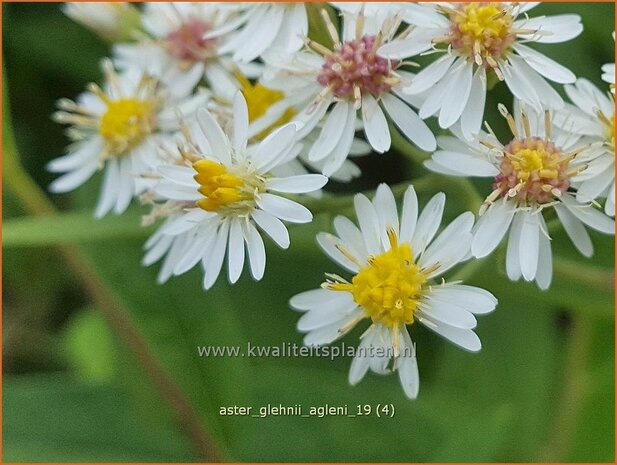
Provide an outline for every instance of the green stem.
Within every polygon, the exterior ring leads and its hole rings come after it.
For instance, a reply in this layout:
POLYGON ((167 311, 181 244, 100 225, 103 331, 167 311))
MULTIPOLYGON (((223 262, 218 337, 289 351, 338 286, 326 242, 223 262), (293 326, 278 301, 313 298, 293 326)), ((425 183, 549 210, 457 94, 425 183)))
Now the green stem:
MULTIPOLYGON (((205 430, 197 413, 181 389, 160 363, 131 319, 128 311, 119 300, 107 287, 96 271, 94 266, 79 247, 66 245, 57 248, 70 269, 81 282, 85 290, 112 328, 126 345, 152 380, 162 398, 168 402, 187 437, 194 445, 199 456, 205 461, 220 462, 221 457, 216 447, 205 430)), ((2 142, 3 164, 3 183, 22 205, 30 215, 54 215, 56 209, 43 192, 22 167, 13 136, 10 122, 6 81, 4 77, 2 81, 3 113, 3 135, 2 142)))
MULTIPOLYGON (((53 246, 71 244, 90 243, 115 239, 144 238, 153 232, 153 227, 140 227, 140 220, 143 211, 131 207, 120 216, 109 215, 99 219, 94 218, 91 211, 75 212, 69 211, 47 215, 31 216, 22 216, 15 218, 6 219, 3 224, 2 248, 53 246)), ((29 207, 28 211, 37 211, 29 207)), ((15 188, 10 191, 16 192, 15 188)))

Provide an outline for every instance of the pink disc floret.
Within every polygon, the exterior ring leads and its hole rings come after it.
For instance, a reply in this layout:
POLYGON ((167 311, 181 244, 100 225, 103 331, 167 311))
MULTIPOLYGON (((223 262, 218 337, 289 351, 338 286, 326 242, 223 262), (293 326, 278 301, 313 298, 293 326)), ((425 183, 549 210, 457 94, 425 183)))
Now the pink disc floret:
POLYGON ((366 35, 358 39, 348 41, 337 47, 331 54, 327 56, 317 80, 323 87, 330 87, 334 96, 344 99, 354 99, 354 88, 358 88, 363 93, 369 93, 376 97, 390 91, 392 86, 388 81, 392 69, 397 63, 376 55, 376 37, 371 35, 366 35))

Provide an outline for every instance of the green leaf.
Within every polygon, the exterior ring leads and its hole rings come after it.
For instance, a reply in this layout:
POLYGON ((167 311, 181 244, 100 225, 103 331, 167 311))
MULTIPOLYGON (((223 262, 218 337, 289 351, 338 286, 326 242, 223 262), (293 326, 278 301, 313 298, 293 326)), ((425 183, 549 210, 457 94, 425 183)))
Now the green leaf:
POLYGON ((68 324, 63 339, 65 355, 69 363, 83 382, 98 384, 112 381, 117 375, 117 366, 116 360, 117 356, 114 337, 108 325, 101 314, 91 307, 77 313, 68 324))
POLYGON ((220 284, 206 294, 202 288, 201 270, 196 270, 162 285, 156 283, 157 266, 148 268, 141 267, 142 241, 126 240, 96 243, 84 247, 107 285, 129 311, 134 322, 140 329, 155 355, 178 383, 201 414, 205 423, 223 449, 232 436, 239 433, 232 427, 234 422, 222 424, 218 416, 219 405, 240 402, 250 387, 245 378, 245 358, 199 358, 197 347, 201 345, 241 345, 247 338, 237 321, 241 314, 233 309, 230 299, 231 290, 225 284, 223 275, 220 284))
POLYGON ((116 462, 149 461, 156 462, 195 461, 196 457, 190 453, 190 445, 170 424, 143 422, 140 413, 127 393, 111 385, 92 386, 79 384, 66 375, 47 375, 43 376, 6 376, 3 381, 3 460, 8 462, 31 461, 48 462, 116 462))
POLYGON ((407 400, 403 395, 396 376, 382 377, 370 374, 356 387, 348 386, 346 378, 346 370, 332 369, 329 361, 324 359, 318 368, 280 366, 264 363, 254 368, 252 375, 257 381, 253 404, 254 412, 259 414, 259 408, 282 405, 287 406, 301 405, 303 414, 308 414, 311 407, 346 406, 349 414, 356 414, 359 407, 370 405, 374 412, 378 404, 393 404, 394 418, 379 417, 375 415, 350 417, 344 416, 305 417, 293 416, 273 416, 261 418, 244 418, 250 429, 237 446, 242 460, 258 461, 361 462, 407 461, 416 462, 451 461, 455 459, 478 461, 489 461, 501 442, 504 425, 512 421, 512 413, 501 408, 477 410, 475 404, 462 402, 445 384, 439 386, 423 377, 420 397, 415 401, 407 400), (277 444, 276 448, 256 446, 269 443, 277 444), (303 432, 289 439, 289 431, 303 432), (491 431, 491 435, 482 435, 482 431, 491 431))
POLYGON ((605 440, 606 437, 615 437, 615 395, 614 391, 615 367, 614 324, 607 324, 603 322, 596 322, 593 326, 591 336, 591 350, 588 359, 584 361, 586 369, 580 373, 574 374, 579 385, 583 399, 578 408, 578 415, 573 420, 572 428, 573 434, 568 443, 568 453, 567 460, 574 462, 602 462, 613 463, 615 459, 615 445, 614 441, 605 440))

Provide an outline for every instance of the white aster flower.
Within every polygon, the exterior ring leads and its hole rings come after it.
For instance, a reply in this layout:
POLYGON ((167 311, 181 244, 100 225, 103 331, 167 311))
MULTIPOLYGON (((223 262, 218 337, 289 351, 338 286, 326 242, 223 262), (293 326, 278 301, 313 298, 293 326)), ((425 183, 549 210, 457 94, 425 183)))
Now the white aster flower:
POLYGON ((198 107, 206 102, 207 98, 202 92, 192 95, 174 91, 175 82, 165 83, 135 69, 117 75, 110 61, 104 60, 105 85, 103 89, 92 83, 88 91, 80 95, 75 102, 64 98, 57 103, 60 110, 54 114, 55 121, 72 125, 66 133, 75 142, 69 147, 68 154, 53 160, 47 166, 48 171, 64 174, 51 183, 49 190, 57 193, 71 191, 85 182, 99 169, 105 172, 95 216, 100 217, 112 210, 117 214, 123 213, 133 198, 147 187, 138 176, 160 164, 158 146, 180 129, 180 118, 190 118, 198 107))
POLYGON ((361 116, 361 126, 371 147, 379 153, 387 152, 391 145, 391 136, 386 114, 406 137, 423 150, 432 151, 436 146, 434 135, 426 125, 410 107, 415 100, 400 93, 401 88, 412 78, 412 74, 400 69, 403 63, 382 58, 375 53, 383 43, 388 43, 401 23, 396 15, 390 15, 382 21, 360 15, 344 15, 343 36, 341 40, 328 15, 323 15, 335 45, 333 50, 312 41, 307 41, 309 51, 301 51, 290 57, 280 54, 268 54, 264 56, 269 67, 264 73, 263 82, 270 87, 282 90, 287 97, 285 105, 290 106, 300 105, 303 109, 294 119, 303 123, 300 134, 307 135, 326 116, 319 136, 309 151, 309 161, 325 161, 324 174, 331 175, 345 162, 354 138, 358 109, 361 116))
POLYGON ((351 281, 330 273, 322 288, 295 295, 290 301, 291 308, 305 312, 298 322, 298 330, 307 333, 303 341, 308 346, 328 344, 344 335, 364 319, 370 319, 372 324, 364 334, 349 373, 350 384, 357 384, 369 370, 382 374, 389 372, 388 365, 392 358, 392 370, 397 371, 405 394, 415 399, 419 388, 419 379, 414 347, 406 327, 417 321, 462 348, 474 352, 481 350, 480 340, 473 330, 476 326, 475 314, 483 314, 494 310, 497 301, 490 293, 482 289, 457 283, 435 282, 437 278, 467 257, 472 239, 473 216, 471 212, 462 213, 438 235, 446 196, 442 193, 433 196, 419 216, 416 194, 411 185, 405 193, 400 223, 394 198, 389 186, 381 184, 372 202, 362 194, 355 196, 355 207, 359 228, 344 216, 334 219, 335 235, 324 233, 317 235, 318 242, 327 255, 353 275, 351 281))
POLYGON ((440 149, 425 164, 428 168, 441 173, 457 176, 494 177, 493 191, 487 198, 480 211, 480 218, 475 227, 471 251, 474 256, 480 258, 488 255, 496 248, 509 230, 506 265, 508 277, 514 280, 536 281, 540 289, 548 289, 552 278, 552 258, 550 238, 544 216, 545 210, 553 208, 564 229, 578 250, 586 257, 593 255, 593 245, 584 225, 606 234, 614 234, 614 221, 587 202, 580 202, 570 188, 576 182, 577 176, 587 168, 584 158, 584 153, 594 147, 583 142, 579 134, 572 135, 552 127, 550 112, 546 112, 542 118, 517 108, 514 117, 500 104, 499 109, 506 119, 514 138, 506 144, 501 144, 493 134, 480 134, 477 141, 466 141, 459 132, 459 137, 445 137, 437 139, 440 149))
POLYGON ((482 123, 488 79, 493 75, 505 82, 514 96, 539 110, 543 107, 558 108, 563 107, 563 100, 544 78, 559 83, 573 83, 576 77, 571 71, 525 44, 532 43, 560 43, 578 36, 583 29, 578 15, 571 14, 529 18, 526 13, 538 3, 489 2, 478 3, 407 4, 403 14, 404 20, 413 26, 411 32, 403 38, 384 45, 378 51, 379 55, 391 59, 404 59, 431 51, 442 52, 441 56, 417 74, 403 92, 410 95, 422 94, 425 99, 418 113, 423 118, 437 115, 441 128, 448 128, 460 120, 462 133, 468 139, 479 131, 482 123))
POLYGON ((240 19, 226 24, 206 35, 210 39, 226 34, 230 34, 229 39, 220 49, 220 53, 232 53, 235 61, 250 62, 269 50, 278 50, 288 53, 296 52, 304 45, 304 41, 308 33, 308 18, 305 4, 301 2, 293 3, 281 3, 264 2, 260 3, 241 3, 245 10, 240 19))
POLYGON ((139 13, 137 9, 133 7, 131 3, 125 2, 67 2, 61 7, 64 14, 76 22, 81 24, 94 31, 103 38, 107 40, 115 41, 129 38, 133 31, 138 27, 139 19, 139 13))
POLYGON ((585 79, 578 79, 575 85, 565 87, 566 93, 574 105, 568 105, 565 111, 556 114, 555 123, 561 129, 576 135, 583 136, 583 140, 591 145, 592 149, 583 154, 587 164, 587 169, 575 178, 577 189, 577 200, 584 203, 589 202, 601 197, 606 197, 605 210, 607 215, 614 216, 615 208, 615 137, 614 133, 615 123, 615 103, 611 93, 604 94, 589 81, 585 79))
POLYGON ((288 231, 281 220, 293 223, 306 223, 312 220, 311 212, 303 206, 277 194, 282 193, 298 194, 319 190, 327 181, 326 177, 316 174, 286 177, 275 177, 269 174, 272 169, 294 158, 299 150, 296 125, 292 123, 281 126, 256 145, 248 147, 248 111, 244 97, 239 91, 234 100, 233 136, 230 141, 208 109, 200 109, 197 116, 199 128, 186 136, 190 139, 181 150, 181 158, 178 164, 158 168, 162 178, 155 190, 160 199, 168 201, 165 207, 175 213, 146 244, 147 252, 143 263, 147 265, 166 255, 158 280, 163 282, 173 275, 183 274, 201 261, 205 273, 203 285, 207 290, 217 281, 227 251, 229 281, 234 284, 239 278, 245 264, 245 243, 253 279, 260 280, 264 274, 266 258, 264 244, 257 226, 283 248, 289 247, 288 231))
POLYGON ((215 94, 233 95, 238 85, 232 74, 239 66, 245 74, 256 73, 255 65, 248 65, 235 64, 227 54, 222 53, 221 48, 228 38, 224 35, 206 39, 207 33, 238 20, 239 11, 235 5, 215 2, 146 2, 142 16, 143 29, 152 37, 137 43, 117 44, 114 48, 114 61, 120 69, 137 66, 153 74, 175 82, 177 87, 191 89, 204 77, 215 94))
MULTIPOLYGON (((611 91, 614 95, 615 91, 615 62, 611 63, 607 63, 602 66, 602 79, 607 83, 611 84, 611 91)), ((615 41, 615 32, 613 32, 612 36, 615 41)))

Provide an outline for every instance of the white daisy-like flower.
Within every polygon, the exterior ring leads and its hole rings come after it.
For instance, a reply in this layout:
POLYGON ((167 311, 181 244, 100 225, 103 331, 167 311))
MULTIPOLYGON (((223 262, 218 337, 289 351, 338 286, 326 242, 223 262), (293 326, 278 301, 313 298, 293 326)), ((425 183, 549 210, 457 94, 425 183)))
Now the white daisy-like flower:
POLYGON ((71 191, 85 182, 97 171, 103 168, 105 172, 95 216, 100 217, 112 210, 117 214, 122 213, 130 203, 131 199, 147 187, 139 175, 150 171, 161 162, 159 158, 158 146, 180 129, 180 118, 191 118, 198 107, 207 101, 207 96, 200 92, 194 95, 187 93, 174 92, 174 82, 162 82, 134 68, 118 75, 109 60, 103 60, 105 83, 103 89, 92 83, 86 92, 80 95, 75 102, 64 98, 58 102, 59 111, 54 114, 55 121, 71 125, 66 134, 74 141, 67 154, 51 161, 47 166, 48 171, 64 174, 51 183, 49 189, 56 193, 71 191))
POLYGON ((127 39, 134 30, 138 27, 139 21, 139 12, 131 3, 125 2, 67 2, 61 7, 64 14, 76 22, 92 30, 105 39, 112 41, 127 39))
POLYGON ((259 280, 263 277, 266 258, 264 244, 257 227, 269 236, 282 248, 289 247, 289 234, 282 221, 293 223, 306 223, 312 221, 312 214, 303 206, 277 194, 282 193, 301 194, 318 190, 327 182, 327 178, 317 174, 283 177, 274 177, 269 173, 276 167, 294 158, 300 149, 297 139, 297 126, 292 123, 281 126, 256 145, 247 147, 249 122, 246 101, 239 91, 234 100, 233 138, 229 139, 211 113, 204 108, 199 110, 197 118, 199 128, 186 135, 190 138, 181 151, 181 158, 178 164, 159 168, 162 179, 154 190, 160 199, 167 201, 164 207, 175 213, 146 244, 147 252, 143 263, 147 265, 166 255, 158 280, 163 282, 173 275, 181 274, 201 262, 205 273, 203 284, 205 289, 212 287, 218 278, 227 251, 229 281, 234 284, 241 275, 245 261, 245 243, 253 279, 259 280))
MULTIPOLYGON (((602 79, 607 83, 611 84, 611 91, 614 95, 615 91, 615 62, 611 63, 607 63, 602 66, 602 79)), ((613 32, 612 36, 615 41, 615 32, 613 32)))
POLYGON ((256 65, 234 63, 228 53, 222 53, 221 48, 228 38, 224 35, 206 39, 208 32, 239 20, 239 10, 236 5, 217 2, 145 2, 142 17, 142 26, 151 37, 136 43, 117 44, 114 48, 114 61, 120 69, 137 66, 156 76, 161 76, 166 80, 175 82, 178 88, 194 89, 203 76, 215 94, 233 95, 238 86, 233 74, 240 67, 245 74, 252 74, 256 72, 256 65))
POLYGON ((615 216, 615 103, 611 93, 604 94, 589 81, 585 79, 578 79, 574 86, 565 86, 566 93, 574 105, 568 105, 565 111, 556 114, 555 123, 561 129, 576 135, 582 135, 585 141, 593 147, 583 155, 587 163, 587 169, 575 178, 577 190, 577 200, 584 203, 592 201, 597 198, 606 197, 605 211, 608 216, 615 216))
POLYGON ((345 162, 354 138, 358 109, 361 116, 361 126, 371 147, 378 153, 386 152, 391 147, 391 136, 386 114, 406 137, 424 151, 433 151, 436 146, 434 135, 422 120, 410 107, 416 99, 401 94, 400 90, 411 80, 412 74, 400 69, 403 63, 379 57, 375 52, 382 44, 388 43, 401 23, 396 15, 388 15, 383 21, 360 13, 356 15, 346 14, 343 19, 343 33, 341 39, 327 14, 323 15, 334 44, 333 50, 312 41, 306 42, 310 50, 298 52, 291 57, 280 54, 266 54, 264 57, 269 67, 264 73, 263 81, 269 87, 282 90, 287 97, 282 106, 300 106, 304 109, 293 119, 303 123, 301 130, 302 135, 309 134, 326 115, 319 136, 309 151, 309 160, 316 162, 324 160, 324 174, 331 175, 345 162))
POLYGON ((406 327, 417 321, 462 348, 474 352, 481 350, 481 342, 473 330, 476 326, 475 314, 484 314, 493 311, 497 302, 493 295, 482 289, 457 283, 435 282, 437 278, 467 257, 472 239, 473 216, 471 212, 463 213, 437 235, 441 223, 445 200, 443 192, 434 196, 419 215, 417 197, 411 185, 405 193, 400 222, 394 197, 389 187, 381 184, 372 202, 361 193, 354 198, 359 227, 342 215, 334 219, 336 234, 320 233, 317 241, 328 256, 354 276, 349 280, 334 274, 327 274, 328 279, 321 288, 296 295, 290 301, 291 308, 305 312, 298 322, 298 330, 307 333, 303 342, 309 346, 328 344, 343 336, 365 318, 373 322, 364 334, 349 373, 350 384, 357 384, 369 369, 381 374, 397 370, 405 394, 410 398, 416 398, 420 386, 415 349, 406 327), (387 366, 393 360, 391 371, 387 366))
POLYGON ((384 45, 378 50, 378 55, 391 59, 405 59, 429 52, 442 52, 441 56, 417 74, 403 92, 410 95, 421 94, 425 97, 418 114, 423 118, 437 115, 440 127, 448 128, 460 120, 462 134, 468 139, 479 132, 482 123, 488 79, 493 75, 505 82, 514 96, 541 111, 541 107, 558 108, 563 107, 563 101, 557 92, 546 82, 545 78, 561 84, 573 83, 576 77, 570 70, 525 44, 532 43, 561 43, 578 36, 583 30, 579 15, 570 14, 529 18, 527 14, 538 3, 528 2, 519 3, 502 2, 473 3, 408 4, 403 11, 403 19, 414 27, 411 32, 403 38, 384 45))
POLYGON ((220 49, 220 53, 231 53, 234 60, 244 62, 250 62, 271 49, 292 53, 297 51, 304 45, 304 41, 308 33, 308 18, 305 4, 301 2, 293 3, 280 3, 265 2, 261 3, 242 3, 244 10, 240 20, 224 24, 218 29, 206 34, 206 38, 210 39, 218 37, 224 34, 230 34, 229 39, 220 49))
POLYGON ((614 221, 589 203, 579 201, 570 188, 588 166, 584 159, 584 152, 594 147, 583 142, 579 134, 572 135, 552 127, 551 116, 548 110, 543 117, 516 107, 514 118, 501 104, 499 108, 507 121, 514 138, 506 144, 501 144, 493 134, 481 134, 476 141, 466 141, 459 132, 459 137, 443 137, 438 140, 440 148, 425 164, 429 169, 448 175, 486 177, 494 178, 493 190, 480 209, 480 218, 475 227, 471 251, 474 256, 480 258, 488 255, 496 248, 509 230, 506 265, 507 273, 512 280, 536 281, 540 289, 548 289, 552 278, 552 255, 549 235, 543 212, 553 209, 567 234, 580 252, 589 258, 593 253, 593 245, 584 225, 606 234, 614 234, 614 221))

